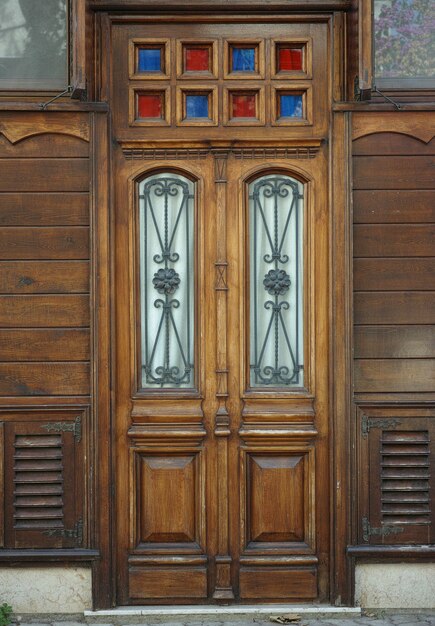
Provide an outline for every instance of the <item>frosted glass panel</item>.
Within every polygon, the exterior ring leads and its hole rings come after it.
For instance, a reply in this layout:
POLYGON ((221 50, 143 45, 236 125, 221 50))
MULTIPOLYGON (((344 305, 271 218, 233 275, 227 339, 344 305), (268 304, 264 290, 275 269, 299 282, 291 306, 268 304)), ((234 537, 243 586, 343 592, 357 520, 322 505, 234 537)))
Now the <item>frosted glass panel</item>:
POLYGON ((142 387, 151 389, 166 388, 188 388, 194 386, 193 338, 194 304, 194 183, 183 176, 171 173, 159 173, 143 180, 139 187, 140 286, 141 316, 142 387))
POLYGON ((65 88, 68 82, 67 74, 67 0, 0 0, 0 85, 7 88, 14 87, 22 89, 39 88, 46 89, 65 88))
POLYGON ((252 387, 294 387, 303 385, 303 253, 302 249, 303 233, 303 185, 298 181, 284 175, 269 175, 256 180, 249 185, 250 256, 250 379, 252 387))

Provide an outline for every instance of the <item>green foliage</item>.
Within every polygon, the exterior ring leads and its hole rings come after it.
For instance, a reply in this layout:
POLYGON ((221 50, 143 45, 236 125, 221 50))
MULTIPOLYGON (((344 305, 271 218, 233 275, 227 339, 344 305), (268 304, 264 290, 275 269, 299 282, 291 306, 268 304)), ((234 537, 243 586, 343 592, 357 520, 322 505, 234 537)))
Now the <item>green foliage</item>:
POLYGON ((11 619, 10 619, 13 611, 12 607, 6 603, 3 603, 0 607, 0 626, 9 626, 10 623, 11 625, 11 619))

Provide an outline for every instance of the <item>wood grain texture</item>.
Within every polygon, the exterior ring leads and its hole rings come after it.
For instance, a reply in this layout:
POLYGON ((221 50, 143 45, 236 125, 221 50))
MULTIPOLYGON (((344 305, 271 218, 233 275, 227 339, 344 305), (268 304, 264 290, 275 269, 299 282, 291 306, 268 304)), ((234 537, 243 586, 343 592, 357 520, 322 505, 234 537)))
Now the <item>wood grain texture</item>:
POLYGON ((433 392, 435 376, 435 359, 392 359, 388 360, 376 359, 366 360, 356 359, 354 368, 355 392, 379 392, 433 392))
POLYGON ((69 193, 65 192, 53 193, 0 193, 0 226, 36 226, 89 225, 89 197, 87 193, 69 193))
POLYGON ((0 361, 84 361, 90 359, 90 334, 88 329, 25 329, 21 330, 9 329, 0 329, 0 361))
POLYGON ((0 293, 9 294, 17 294, 84 293, 90 292, 90 266, 89 261, 3 261, 0 264, 0 293))
POLYGON ((354 257, 418 257, 433 256, 435 252, 435 225, 427 224, 393 224, 383 225, 379 224, 354 225, 354 257))
POLYGON ((386 190, 382 189, 372 190, 354 190, 353 195, 353 218, 355 223, 435 223, 435 190, 386 190))
POLYGON ((90 395, 90 368, 88 363, 0 363, 0 396, 44 396, 67 395, 73 396, 80 395, 90 395))
POLYGON ((45 296, 0 296, 0 327, 12 328, 25 327, 57 327, 61 326, 72 327, 78 327, 89 326, 90 315, 89 304, 89 297, 85 295, 50 295, 45 296))
POLYGON ((369 156, 360 156, 353 159, 353 181, 354 189, 435 189, 435 184, 434 170, 435 166, 435 156, 369 156))
POLYGON ((435 258, 431 258, 405 258, 401 259, 381 258, 354 258, 354 291, 392 291, 435 290, 435 258))
POLYGON ((435 358, 435 332, 433 326, 429 325, 420 326, 416 325, 408 326, 404 325, 394 326, 382 325, 384 326, 356 326, 354 329, 354 358, 435 358))
POLYGON ((396 111, 392 111, 385 113, 376 112, 367 114, 363 113, 354 113, 352 121, 352 138, 355 140, 366 135, 384 133, 382 132, 395 133, 402 133, 419 139, 423 142, 427 143, 433 139, 435 133, 432 125, 428 124, 427 115, 423 112, 417 112, 408 116, 396 111))
POLYGON ((0 260, 21 259, 89 259, 89 229, 85 227, 49 227, 37 228, 23 227, 19 228, 9 227, 0 230, 0 260))
POLYGON ((388 132, 380 132, 371 135, 365 136, 353 142, 352 151, 353 156, 370 155, 376 156, 383 155, 401 155, 405 156, 426 154, 435 155, 435 141, 433 138, 428 144, 415 137, 398 133, 388 132))
POLYGON ((435 292, 389 292, 377 293, 368 292, 354 294, 354 324, 435 324, 435 292))
POLYGON ((0 179, 0 192, 16 192, 17 190, 35 192, 50 192, 54 191, 69 192, 84 192, 89 190, 89 159, 39 159, 3 159, 1 163, 2 175, 0 179))
POLYGON ((82 140, 67 135, 49 134, 34 136, 18 143, 14 144, 0 134, 0 158, 11 157, 15 158, 30 157, 38 157, 45 156, 53 158, 66 158, 89 157, 89 145, 82 140))
POLYGON ((68 135, 79 138, 86 142, 89 142, 89 126, 85 117, 79 114, 63 114, 55 116, 51 116, 49 112, 42 112, 40 113, 28 113, 24 116, 17 117, 6 114, 2 119, 0 125, 0 132, 4 134, 11 143, 16 143, 32 136, 44 134, 55 134, 68 135))
POLYGON ((163 599, 171 597, 178 598, 207 598, 207 570, 203 567, 196 567, 186 568, 178 567, 172 568, 154 567, 152 568, 131 568, 129 572, 129 585, 130 595, 133 599, 150 598, 158 598, 163 599))
POLYGON ((240 573, 240 592, 241 598, 255 600, 262 598, 271 600, 288 598, 295 599, 311 599, 317 597, 317 577, 315 568, 298 569, 284 568, 258 568, 243 568, 240 573))

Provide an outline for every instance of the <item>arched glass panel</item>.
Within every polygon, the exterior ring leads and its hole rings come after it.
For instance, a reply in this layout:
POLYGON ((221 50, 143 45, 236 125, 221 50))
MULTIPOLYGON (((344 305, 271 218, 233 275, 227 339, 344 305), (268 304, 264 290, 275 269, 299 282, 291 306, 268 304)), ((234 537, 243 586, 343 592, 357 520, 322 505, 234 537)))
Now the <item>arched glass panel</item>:
POLYGON ((141 318, 142 387, 150 389, 167 388, 188 388, 194 386, 194 341, 193 337, 194 311, 194 222, 195 184, 188 179, 175 173, 157 173, 143 180, 139 185, 140 288, 141 318))
POLYGON ((252 387, 294 387, 303 385, 303 184, 283 174, 272 174, 257 179, 249 185, 250 256, 250 382, 252 387))

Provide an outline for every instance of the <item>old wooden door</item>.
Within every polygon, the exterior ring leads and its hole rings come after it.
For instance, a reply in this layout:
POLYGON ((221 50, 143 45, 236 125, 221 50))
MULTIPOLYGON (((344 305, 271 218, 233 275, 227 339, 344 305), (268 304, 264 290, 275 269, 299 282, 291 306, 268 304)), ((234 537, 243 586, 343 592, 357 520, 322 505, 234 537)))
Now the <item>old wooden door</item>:
POLYGON ((327 133, 328 87, 327 24, 310 20, 239 23, 202 17, 187 24, 164 18, 112 19, 111 92, 115 140, 114 248, 115 372, 114 389, 117 601, 121 604, 238 601, 327 600, 329 584, 328 340, 328 224, 327 153, 322 140, 327 133))

